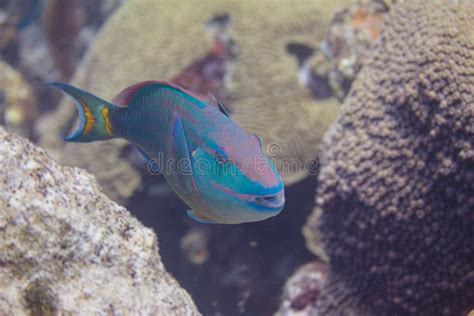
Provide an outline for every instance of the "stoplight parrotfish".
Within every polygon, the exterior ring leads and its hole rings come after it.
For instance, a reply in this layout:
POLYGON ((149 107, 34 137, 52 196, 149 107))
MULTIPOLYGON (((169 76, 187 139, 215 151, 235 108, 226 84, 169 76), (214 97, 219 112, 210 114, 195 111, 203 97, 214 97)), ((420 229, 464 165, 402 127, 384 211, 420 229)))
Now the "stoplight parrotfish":
POLYGON ((67 84, 56 82, 48 85, 63 91, 74 99, 80 119, 79 128, 63 139, 72 142, 88 142, 118 138, 123 138, 134 144, 144 155, 158 164, 165 178, 172 189, 191 209, 187 214, 193 219, 202 223, 236 224, 263 220, 279 214, 285 205, 284 186, 280 175, 269 158, 263 153, 261 143, 258 137, 245 131, 230 118, 222 105, 214 97, 204 98, 188 90, 174 84, 160 81, 145 81, 126 88, 109 103, 89 93, 67 84))

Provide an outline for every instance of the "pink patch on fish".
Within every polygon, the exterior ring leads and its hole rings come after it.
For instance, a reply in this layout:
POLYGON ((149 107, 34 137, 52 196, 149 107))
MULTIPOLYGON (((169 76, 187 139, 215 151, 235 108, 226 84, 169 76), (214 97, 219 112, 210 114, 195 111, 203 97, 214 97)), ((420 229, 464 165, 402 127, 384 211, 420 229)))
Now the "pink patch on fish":
POLYGON ((226 140, 223 139, 222 134, 212 133, 212 137, 219 143, 224 143, 230 145, 221 145, 222 148, 228 156, 228 157, 239 169, 243 173, 251 180, 258 183, 267 188, 275 187, 280 185, 281 180, 272 167, 271 163, 267 157, 261 152, 260 143, 256 137, 248 133, 243 134, 238 140, 233 134, 233 138, 226 140))

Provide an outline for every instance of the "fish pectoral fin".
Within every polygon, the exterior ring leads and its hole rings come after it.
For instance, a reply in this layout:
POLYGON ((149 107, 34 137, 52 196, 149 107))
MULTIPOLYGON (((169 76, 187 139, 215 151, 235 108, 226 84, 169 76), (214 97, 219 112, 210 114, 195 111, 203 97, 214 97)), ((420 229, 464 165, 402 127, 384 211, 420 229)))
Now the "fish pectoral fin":
POLYGON ((142 157, 147 163, 147 165, 148 171, 152 173, 153 174, 157 174, 161 172, 161 167, 159 163, 158 164, 158 159, 152 159, 149 154, 144 151, 144 150, 137 146, 134 146, 134 147, 139 153, 142 157))
POLYGON ((143 150, 139 147, 138 146, 134 146, 136 150, 140 153, 145 160, 148 161, 151 159, 149 155, 143 150))
POLYGON ((190 218, 197 222, 207 224, 218 224, 218 222, 211 219, 207 217, 198 211, 188 210, 187 213, 190 218))
POLYGON ((191 161, 188 144, 186 138, 184 128, 181 120, 178 114, 174 113, 170 127, 171 131, 170 135, 172 135, 171 144, 172 157, 175 157, 175 163, 171 164, 170 172, 175 181, 178 190, 180 190, 182 194, 189 196, 195 194, 193 183, 191 161))

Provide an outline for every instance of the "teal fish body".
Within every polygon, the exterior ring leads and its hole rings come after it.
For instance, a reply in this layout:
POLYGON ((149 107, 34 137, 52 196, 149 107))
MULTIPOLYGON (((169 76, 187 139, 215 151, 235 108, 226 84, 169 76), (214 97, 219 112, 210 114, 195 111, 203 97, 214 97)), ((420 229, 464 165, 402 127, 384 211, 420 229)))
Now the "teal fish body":
POLYGON ((254 135, 247 132, 230 119, 223 106, 212 97, 203 98, 174 84, 158 81, 147 81, 127 87, 109 103, 87 92, 63 83, 52 83, 51 86, 60 89, 75 99, 81 121, 79 128, 69 136, 65 137, 66 141, 85 142, 118 138, 124 138, 138 147, 155 165, 159 165, 161 171, 171 188, 191 209, 187 214, 195 220, 204 223, 236 224, 263 220, 281 213, 285 203, 283 182, 274 165, 262 151, 260 140, 254 135))

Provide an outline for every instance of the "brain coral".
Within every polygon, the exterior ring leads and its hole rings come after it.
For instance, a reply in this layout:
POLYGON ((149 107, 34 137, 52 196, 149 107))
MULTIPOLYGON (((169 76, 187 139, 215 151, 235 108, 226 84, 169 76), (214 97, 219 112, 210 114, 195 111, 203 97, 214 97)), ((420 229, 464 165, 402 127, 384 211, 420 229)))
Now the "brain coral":
MULTIPOLYGON (((237 59, 233 77, 228 83, 229 105, 236 121, 249 130, 262 136, 266 143, 279 143, 273 156, 277 160, 291 158, 299 164, 317 155, 317 146, 326 128, 335 118, 338 112, 338 102, 332 99, 321 101, 311 100, 310 93, 298 84, 298 65, 294 57, 286 52, 287 44, 294 41, 317 46, 322 39, 333 12, 350 0, 299 1, 295 3, 279 0, 273 2, 271 8, 266 2, 218 1, 205 1, 195 5, 190 1, 171 2, 163 1, 126 1, 106 24, 73 79, 72 83, 109 100, 122 88, 134 82, 150 79, 170 80, 207 53, 212 44, 212 38, 205 32, 204 23, 216 16, 228 14, 230 18, 230 35, 237 49, 237 59)), ((70 124, 76 110, 65 100, 54 114, 41 125, 41 144, 64 163, 85 168, 95 174, 107 193, 114 198, 128 198, 140 183, 140 176, 120 154, 126 142, 118 141, 78 145, 63 143, 58 136, 70 124)), ((302 168, 294 168, 290 165, 282 173, 287 183, 292 183, 307 175, 302 168)))
POLYGON ((305 229, 315 231, 319 225, 330 261, 330 275, 317 306, 321 315, 466 315, 474 306, 474 32, 472 26, 474 19, 474 4, 469 1, 440 1, 426 2, 417 0, 397 3, 392 9, 381 39, 353 86, 343 106, 341 115, 325 137, 323 147, 324 155, 316 204, 323 212, 318 222, 311 217, 305 229))
POLYGON ((331 1, 318 1, 307 0, 294 2, 282 1, 275 1, 271 8, 272 14, 268 14, 269 7, 263 2, 247 2, 245 9, 246 14, 234 18, 232 33, 238 48, 238 57, 229 90, 232 116, 241 126, 260 136, 279 169, 286 184, 292 184, 304 178, 307 174, 305 163, 318 156, 318 145, 326 129, 335 119, 339 110, 339 104, 335 99, 314 100, 306 88, 298 84, 298 65, 296 59, 287 52, 289 44, 300 44, 314 48, 319 46, 334 12, 350 2, 345 0, 331 1))

